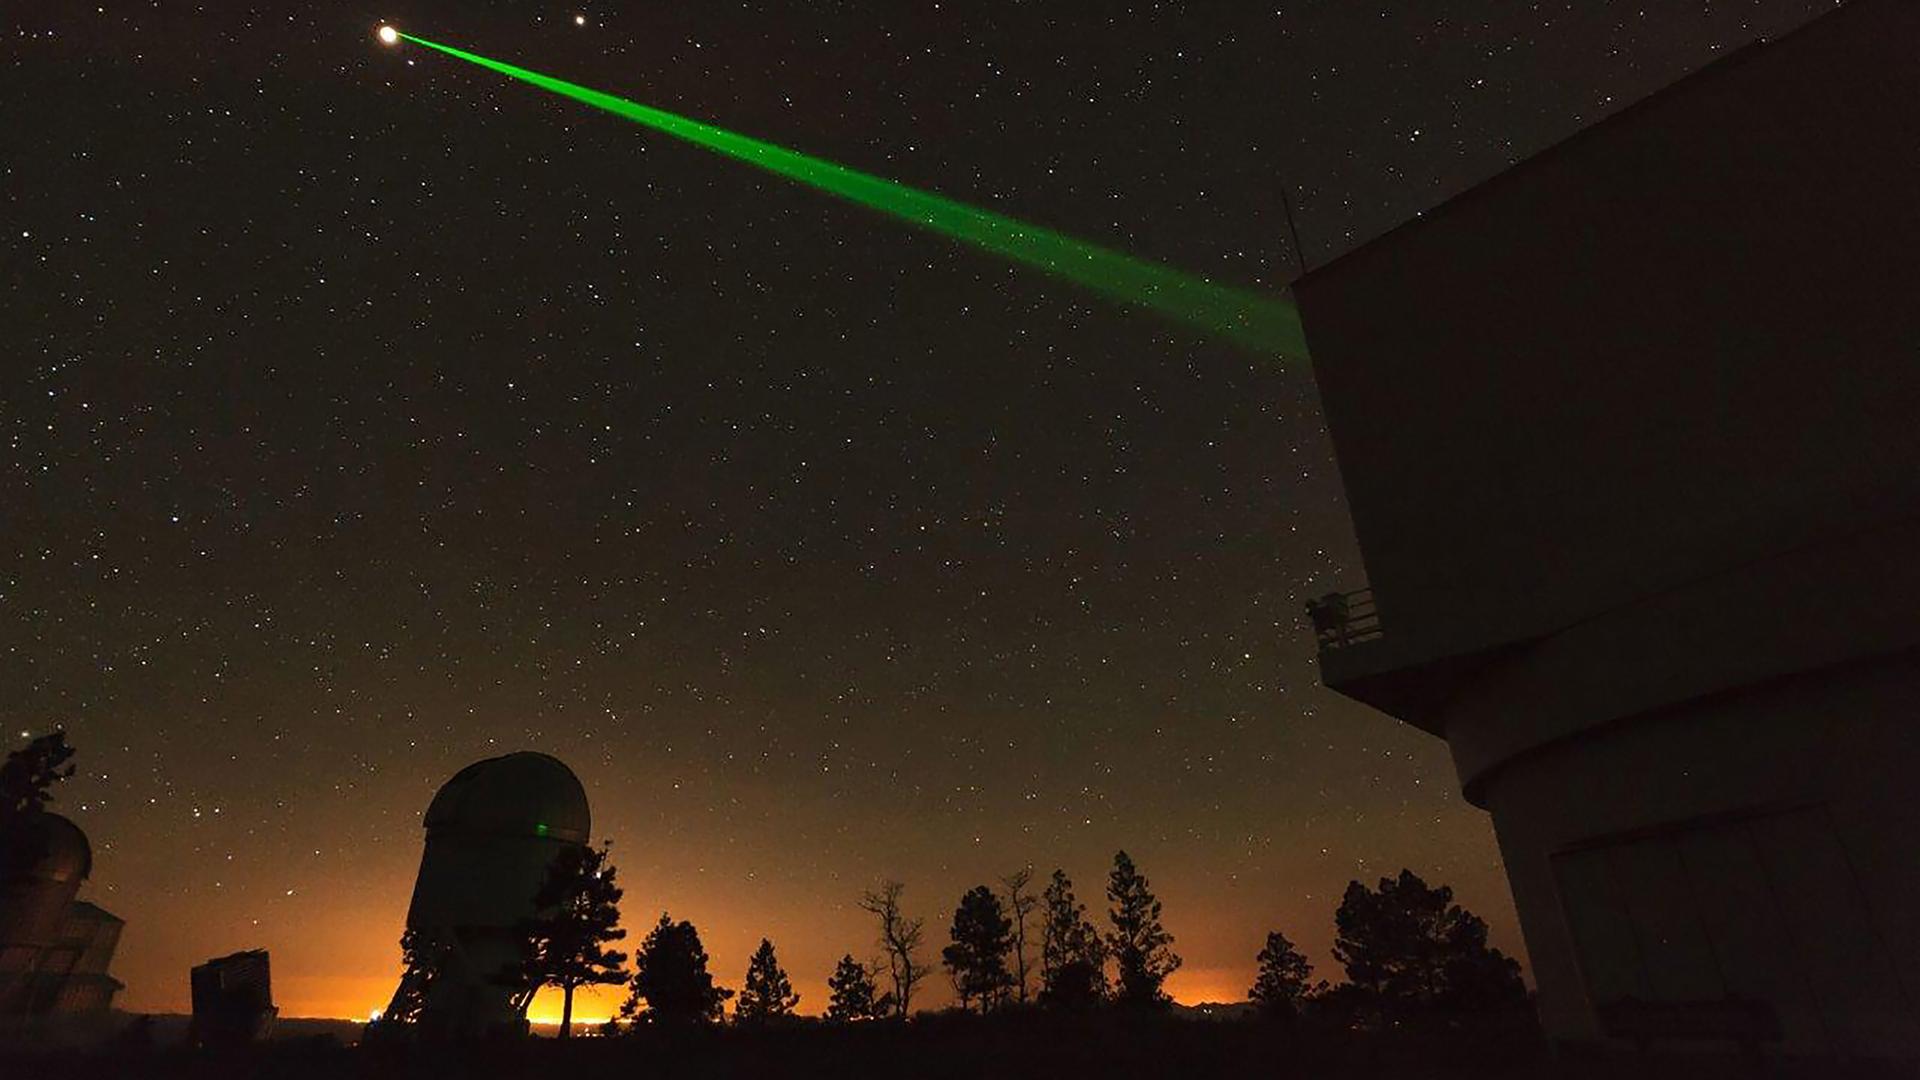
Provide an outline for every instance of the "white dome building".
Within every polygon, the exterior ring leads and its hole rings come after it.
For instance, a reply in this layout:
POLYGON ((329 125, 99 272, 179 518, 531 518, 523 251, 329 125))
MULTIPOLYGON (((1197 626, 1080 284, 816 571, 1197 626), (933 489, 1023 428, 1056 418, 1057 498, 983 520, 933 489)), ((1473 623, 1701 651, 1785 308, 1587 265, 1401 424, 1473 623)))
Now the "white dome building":
POLYGON ((425 814, 426 845, 407 919, 407 928, 447 953, 426 994, 419 1018, 422 1029, 445 1035, 471 1035, 520 1025, 525 1019, 514 1006, 512 990, 496 981, 498 974, 519 957, 515 926, 536 914, 533 901, 554 858, 567 847, 586 844, 592 827, 589 805, 583 786, 567 765, 544 753, 521 751, 477 762, 461 770, 439 790, 425 814))

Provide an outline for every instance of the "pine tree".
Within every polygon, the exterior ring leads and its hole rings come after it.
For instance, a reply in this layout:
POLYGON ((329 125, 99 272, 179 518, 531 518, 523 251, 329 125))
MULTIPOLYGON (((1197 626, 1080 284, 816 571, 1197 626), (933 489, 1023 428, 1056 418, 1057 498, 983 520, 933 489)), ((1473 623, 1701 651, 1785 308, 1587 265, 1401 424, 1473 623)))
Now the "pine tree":
POLYGON ((75 766, 69 762, 75 751, 67 745, 65 731, 58 730, 31 740, 24 748, 10 752, 0 766, 0 879, 27 871, 45 856, 47 849, 46 821, 41 816, 47 803, 54 801, 52 787, 74 775, 75 766))
POLYGON ((663 1024, 699 1025, 717 1022, 723 1016, 723 1004, 734 992, 716 986, 708 970, 708 958, 695 927, 689 921, 674 922, 663 912, 660 921, 644 940, 636 955, 630 995, 621 1008, 621 1016, 634 1021, 663 1024))
POLYGON ((1370 890, 1357 881, 1351 882, 1336 913, 1335 958, 1343 964, 1356 993, 1387 1014, 1402 1014, 1429 1009, 1466 1010, 1508 1007, 1525 1001, 1525 991, 1516 961, 1487 946, 1487 923, 1452 902, 1453 892, 1448 886, 1431 887, 1405 868, 1397 878, 1381 878, 1377 890, 1370 890))
POLYGON ((1006 966, 1007 955, 1012 943, 1012 926, 997 895, 988 886, 982 885, 967 891, 956 909, 950 933, 952 943, 944 949, 942 955, 964 1007, 975 1005, 984 1013, 1002 1004, 1012 988, 1012 978, 1006 966))
POLYGON ((773 945, 764 937, 750 960, 743 986, 735 1007, 734 1018, 737 1023, 746 1024, 765 1023, 791 1017, 800 995, 793 992, 789 979, 778 963, 773 945))
POLYGON ((1109 918, 1113 928, 1108 937, 1109 951, 1116 964, 1116 1002, 1136 1006, 1163 1006, 1168 1000, 1162 988, 1165 978, 1180 966, 1181 959, 1169 949, 1174 939, 1160 924, 1161 904, 1151 891, 1148 880, 1138 872, 1129 856, 1123 851, 1117 852, 1106 892, 1110 903, 1109 918))
POLYGON ((848 954, 842 958, 828 982, 831 995, 825 1018, 834 1022, 858 1022, 877 1018, 884 1014, 871 971, 848 954))
POLYGON ((1280 931, 1268 933, 1265 946, 1258 955, 1256 980, 1249 993, 1250 999, 1257 1004, 1264 1015, 1276 1018, 1289 1018, 1295 1015, 1309 988, 1308 980, 1312 969, 1309 962, 1280 931))
POLYGON ((625 953, 606 949, 604 944, 625 938, 627 932, 619 927, 621 890, 615 883, 615 869, 607 863, 609 849, 569 844, 556 855, 533 901, 537 916, 520 924, 525 950, 523 959, 506 979, 516 990, 515 1004, 522 1015, 539 989, 550 984, 563 990, 563 1004, 560 1037, 570 1037, 574 991, 582 985, 614 985, 625 981, 625 953))
POLYGON ((435 981, 443 969, 450 949, 443 943, 427 937, 419 930, 409 929, 404 931, 400 941, 403 969, 397 988, 388 1006, 379 1016, 379 1023, 384 1026, 404 1026, 418 1023, 435 981))
POLYGON ((1065 1007, 1087 1007, 1105 1000, 1108 989, 1104 968, 1105 948, 1098 930, 1088 916, 1087 910, 1075 897, 1071 881, 1062 870, 1056 869, 1043 895, 1043 908, 1040 1000, 1049 1005, 1065 1007))
POLYGON ((76 767, 68 762, 75 750, 66 743, 64 730, 57 730, 33 739, 23 748, 9 752, 4 763, 0 763, 0 821, 9 821, 40 812, 53 798, 51 790, 56 783, 71 778, 76 767))

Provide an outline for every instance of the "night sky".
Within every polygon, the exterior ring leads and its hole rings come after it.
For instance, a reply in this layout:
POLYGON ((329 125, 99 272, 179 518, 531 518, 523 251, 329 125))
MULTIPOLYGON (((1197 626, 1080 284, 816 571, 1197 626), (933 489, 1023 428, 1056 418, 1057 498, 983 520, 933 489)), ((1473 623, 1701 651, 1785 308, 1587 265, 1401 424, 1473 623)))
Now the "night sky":
POLYGON ((1444 744, 1319 688, 1301 600, 1365 582, 1308 370, 1240 350, 443 56, 373 41, 380 22, 661 106, 1236 284, 1278 289, 1297 273, 1280 194, 1293 191, 1306 262, 1322 263, 1726 51, 1832 6, 1809 0, 1624 3, 628 3, 200 4, 8 3, 0 23, 0 719, 8 739, 65 725, 82 771, 58 796, 96 846, 89 897, 129 921, 114 967, 130 1010, 184 1010, 188 965, 237 948, 271 948, 283 1015, 364 1016, 390 996, 427 799, 463 763, 516 748, 545 749, 580 773, 626 889, 627 924, 644 930, 663 908, 700 925, 722 982, 735 986, 759 937, 772 937, 810 1012, 837 957, 874 955, 860 890, 899 877, 936 953, 960 892, 1024 865, 1065 868, 1096 904, 1113 851, 1124 845, 1153 881, 1186 964, 1169 987, 1184 1002, 1242 998, 1266 930, 1283 928, 1330 977, 1331 913, 1346 882, 1408 868, 1455 887, 1508 951, 1521 951, 1490 826, 1460 798, 1444 744))

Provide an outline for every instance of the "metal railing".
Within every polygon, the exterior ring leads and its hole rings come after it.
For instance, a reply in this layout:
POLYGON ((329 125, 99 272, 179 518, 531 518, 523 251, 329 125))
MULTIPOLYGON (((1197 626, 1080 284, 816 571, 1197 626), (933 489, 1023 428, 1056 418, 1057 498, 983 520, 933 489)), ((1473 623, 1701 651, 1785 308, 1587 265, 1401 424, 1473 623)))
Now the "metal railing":
POLYGON ((1329 593, 1319 598, 1307 601, 1306 605, 1319 649, 1323 652, 1382 637, 1383 632, 1371 587, 1345 593, 1329 593))

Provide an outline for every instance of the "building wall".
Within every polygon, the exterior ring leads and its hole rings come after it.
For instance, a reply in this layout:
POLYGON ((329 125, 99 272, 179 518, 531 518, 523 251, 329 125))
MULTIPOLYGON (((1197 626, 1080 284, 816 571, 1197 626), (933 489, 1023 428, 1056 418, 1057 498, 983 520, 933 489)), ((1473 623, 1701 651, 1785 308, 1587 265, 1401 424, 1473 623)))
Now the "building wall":
POLYGON ((532 902, 556 857, 564 848, 580 846, 569 841, 533 835, 495 835, 435 829, 429 832, 409 912, 409 927, 488 927, 508 930, 535 913, 532 902))
POLYGON ((81 884, 80 875, 58 876, 35 873, 0 884, 0 1015, 39 1013, 45 1011, 43 988, 45 981, 38 975, 47 956, 58 948, 65 917, 81 884))
POLYGON ((1482 660, 1461 687, 1430 715, 1431 726, 1445 732, 1467 796, 1481 806, 1488 778, 1534 750, 1580 733, 1701 697, 1734 691, 1791 673, 1825 668, 1920 648, 1920 624, 1914 616, 1920 593, 1920 519, 1912 519, 1741 565, 1621 607, 1482 660))
POLYGON ((82 924, 84 931, 84 946, 75 968, 76 973, 86 975, 103 975, 107 973, 121 934, 124 924, 116 920, 86 919, 82 924))
POLYGON ((1920 266, 1920 204, 1910 191, 1920 172, 1920 3, 1854 0, 1779 41, 1732 57, 1308 277, 1296 290, 1381 624, 1380 637, 1322 657, 1327 683, 1447 737, 1467 796, 1492 812, 1550 1033, 1570 1039, 1600 1036, 1599 1005, 1628 998, 1658 1003, 1764 1000, 1781 1020, 1789 1049, 1843 1054, 1920 1055, 1920 944, 1906 914, 1920 909, 1919 812, 1909 794, 1920 772, 1911 703, 1920 699, 1920 266))
POLYGON ((1777 43, 1736 57, 1528 162, 1310 276, 1297 287, 1316 371, 1393 666, 1418 663, 1536 636, 1703 575, 1910 513, 1920 504, 1920 363, 1913 362, 1920 335, 1920 209, 1906 181, 1920 173, 1920 72, 1910 46, 1920 35, 1920 4, 1858 0, 1777 43))
POLYGON ((107 975, 76 975, 63 981, 54 1008, 54 1012, 67 1017, 105 1014, 111 1009, 113 1000, 123 985, 107 975))
POLYGON ((1920 773, 1920 740, 1913 737, 1913 703, 1920 698, 1920 656, 1908 653, 1761 686, 1607 726, 1512 762, 1487 782, 1483 795, 1495 821, 1549 1030, 1568 1038, 1599 1037, 1595 1005, 1628 996, 1655 1002, 1708 1001, 1732 997, 1769 1001, 1779 1017, 1790 1051, 1882 1056, 1920 1054, 1920 939, 1910 915, 1920 908, 1920 865, 1910 845, 1920 830, 1920 805, 1912 797, 1913 778, 1920 773))

